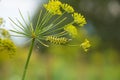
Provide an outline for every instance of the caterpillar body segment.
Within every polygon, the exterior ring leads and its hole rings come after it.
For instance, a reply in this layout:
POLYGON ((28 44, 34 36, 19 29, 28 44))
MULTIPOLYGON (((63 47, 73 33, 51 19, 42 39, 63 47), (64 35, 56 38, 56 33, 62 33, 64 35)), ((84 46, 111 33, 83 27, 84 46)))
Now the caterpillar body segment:
POLYGON ((47 36, 46 39, 46 41, 48 41, 54 44, 66 44, 70 39, 63 37, 50 36, 47 36))

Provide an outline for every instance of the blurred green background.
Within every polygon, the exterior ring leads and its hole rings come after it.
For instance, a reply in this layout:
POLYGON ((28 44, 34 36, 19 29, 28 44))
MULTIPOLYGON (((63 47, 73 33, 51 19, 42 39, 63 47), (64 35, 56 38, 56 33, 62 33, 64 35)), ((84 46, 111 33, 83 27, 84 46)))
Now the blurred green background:
MULTIPOLYGON (((74 7, 75 10, 85 16, 88 23, 82 28, 80 28, 79 33, 79 37, 71 42, 77 44, 79 44, 86 36, 90 41, 92 46, 91 46, 90 50, 86 53, 83 51, 78 47, 73 47, 63 46, 53 45, 49 48, 44 47, 41 45, 36 44, 34 51, 31 58, 26 78, 26 80, 120 80, 120 35, 119 37, 120 31, 120 1, 118 0, 59 0, 61 1, 69 4, 74 7)), ((8 54, 0 54, 0 80, 20 80, 24 66, 26 60, 29 47, 29 45, 24 45, 26 46, 19 47, 18 45, 16 53, 11 59, 8 54)), ((38 6, 38 11, 34 12, 36 13, 33 17, 33 22, 35 22, 37 18, 38 14, 39 11, 42 5, 38 6)))

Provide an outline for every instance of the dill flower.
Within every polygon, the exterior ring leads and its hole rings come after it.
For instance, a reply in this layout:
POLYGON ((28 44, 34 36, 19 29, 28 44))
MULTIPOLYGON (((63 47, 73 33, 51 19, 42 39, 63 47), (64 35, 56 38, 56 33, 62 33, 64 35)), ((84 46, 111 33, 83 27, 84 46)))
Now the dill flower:
POLYGON ((1 39, 0 37, 0 52, 3 53, 14 54, 16 50, 16 47, 12 41, 13 40, 7 39, 9 38, 1 39))
POLYGON ((76 37, 78 34, 76 27, 73 25, 69 24, 65 26, 64 30, 68 32, 70 36, 71 35, 72 37, 76 37))
POLYGON ((80 14, 75 12, 75 13, 72 14, 73 19, 74 17, 74 22, 80 26, 82 27, 83 26, 87 23, 83 15, 80 14))
POLYGON ((0 52, 3 53, 14 54, 16 50, 16 47, 10 38, 10 34, 9 33, 6 29, 0 28, 0 52))
POLYGON ((0 25, 4 24, 3 23, 3 18, 0 18, 0 25))
POLYGON ((69 13, 73 13, 74 11, 73 7, 67 4, 62 4, 61 6, 63 10, 64 10, 69 13))
POLYGON ((3 38, 10 38, 10 34, 9 33, 6 29, 0 28, 0 37, 3 38))
POLYGON ((44 6, 46 9, 46 10, 55 15, 56 14, 61 15, 62 13, 60 9, 60 5, 63 4, 58 0, 50 0, 48 4, 44 4, 44 6))
POLYGON ((86 39, 85 40, 80 46, 85 50, 83 51, 87 52, 89 47, 91 46, 89 41, 86 39))

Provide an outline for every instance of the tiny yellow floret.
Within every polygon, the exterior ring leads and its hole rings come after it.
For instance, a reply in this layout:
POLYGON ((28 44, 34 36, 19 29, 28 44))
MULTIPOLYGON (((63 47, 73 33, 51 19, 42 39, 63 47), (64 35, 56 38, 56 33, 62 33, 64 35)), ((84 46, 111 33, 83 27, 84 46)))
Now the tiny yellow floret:
POLYGON ((60 5, 63 4, 58 0, 50 0, 48 4, 44 4, 44 6, 48 12, 49 11, 51 14, 55 15, 55 14, 59 15, 63 14, 62 13, 60 9, 60 5))
POLYGON ((83 51, 87 52, 89 47, 91 46, 89 41, 86 39, 85 40, 80 46, 85 50, 83 51))
POLYGON ((63 10, 64 10, 69 13, 73 13, 74 11, 73 7, 67 4, 62 4, 61 6, 63 10))
POLYGON ((86 20, 83 15, 82 15, 78 13, 73 13, 72 16, 74 18, 74 22, 80 26, 82 27, 83 26, 87 23, 86 20))
POLYGON ((73 38, 77 36, 78 34, 77 30, 75 26, 70 24, 69 26, 69 24, 65 26, 64 30, 68 32, 73 38))

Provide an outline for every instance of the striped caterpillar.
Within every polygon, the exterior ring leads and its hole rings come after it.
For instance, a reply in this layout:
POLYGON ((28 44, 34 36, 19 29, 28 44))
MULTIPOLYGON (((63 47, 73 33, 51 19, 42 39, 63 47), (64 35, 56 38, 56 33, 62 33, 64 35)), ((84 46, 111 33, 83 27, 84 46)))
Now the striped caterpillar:
POLYGON ((46 41, 48 41, 55 44, 65 44, 70 40, 64 37, 59 37, 61 38, 54 36, 47 36, 46 39, 46 41))

